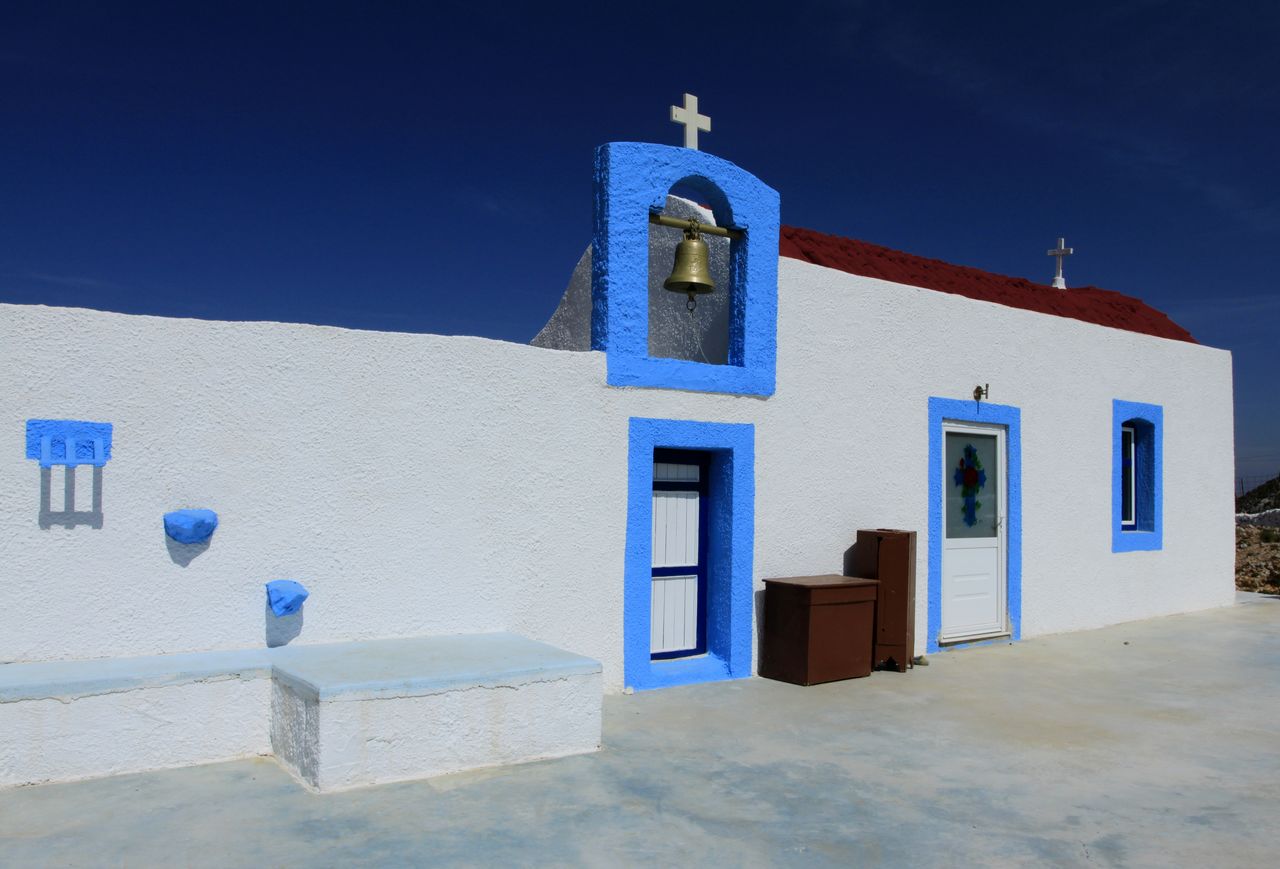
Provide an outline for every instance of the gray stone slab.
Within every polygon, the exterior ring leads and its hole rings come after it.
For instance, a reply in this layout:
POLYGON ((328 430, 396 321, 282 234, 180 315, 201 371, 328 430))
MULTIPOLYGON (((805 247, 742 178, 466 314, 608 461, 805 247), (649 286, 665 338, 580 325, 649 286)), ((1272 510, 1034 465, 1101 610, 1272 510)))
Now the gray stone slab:
POLYGON ((275 675, 305 696, 320 700, 345 699, 355 700, 391 696, 418 696, 469 687, 494 687, 601 672, 601 665, 594 660, 510 633, 481 634, 381 640, 348 643, 290 647, 273 650, 275 675))
POLYGON ((30 663, 0 664, 0 703, 51 698, 68 698, 177 684, 214 678, 264 678, 270 675, 271 663, 269 649, 250 649, 126 658, 30 663))
POLYGON ((355 642, 76 661, 0 664, 0 703, 49 698, 69 698, 219 678, 265 678, 273 674, 309 696, 328 699, 342 695, 354 700, 387 695, 412 696, 469 686, 495 686, 601 671, 599 662, 510 633, 376 640, 355 642))

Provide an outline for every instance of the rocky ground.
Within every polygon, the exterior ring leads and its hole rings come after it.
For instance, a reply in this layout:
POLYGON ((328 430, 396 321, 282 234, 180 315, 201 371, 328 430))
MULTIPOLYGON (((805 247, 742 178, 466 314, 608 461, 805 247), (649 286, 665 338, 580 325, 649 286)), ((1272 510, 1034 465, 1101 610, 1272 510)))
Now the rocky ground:
POLYGON ((1280 529, 1242 525, 1236 527, 1236 585, 1239 590, 1280 594, 1280 529))

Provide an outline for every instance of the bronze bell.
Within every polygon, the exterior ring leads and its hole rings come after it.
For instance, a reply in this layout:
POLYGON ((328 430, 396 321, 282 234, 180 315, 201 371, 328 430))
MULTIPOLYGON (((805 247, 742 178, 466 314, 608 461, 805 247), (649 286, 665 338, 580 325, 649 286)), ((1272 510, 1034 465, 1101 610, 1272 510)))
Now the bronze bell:
POLYGON ((715 285, 711 277, 709 268, 708 245, 701 239, 696 224, 685 230, 685 238, 677 245, 672 272, 663 285, 666 290, 689 295, 691 311, 694 296, 700 294, 708 294, 714 291, 715 285))

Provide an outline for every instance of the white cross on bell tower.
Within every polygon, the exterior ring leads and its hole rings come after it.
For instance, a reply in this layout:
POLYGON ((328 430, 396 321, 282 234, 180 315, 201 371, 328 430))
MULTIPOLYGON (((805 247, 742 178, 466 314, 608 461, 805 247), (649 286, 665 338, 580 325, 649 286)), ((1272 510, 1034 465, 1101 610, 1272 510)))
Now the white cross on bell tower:
POLYGON ((1073 248, 1065 248, 1065 239, 1060 237, 1057 241, 1057 248, 1047 251, 1047 255, 1056 257, 1056 273, 1052 282, 1052 286, 1059 289, 1067 289, 1063 275, 1063 258, 1074 253, 1073 248))
POLYGON ((685 92, 683 107, 671 106, 671 119, 674 123, 684 125, 684 147, 698 151, 698 134, 699 130, 707 132, 711 131, 711 119, 707 116, 698 114, 698 97, 685 92))

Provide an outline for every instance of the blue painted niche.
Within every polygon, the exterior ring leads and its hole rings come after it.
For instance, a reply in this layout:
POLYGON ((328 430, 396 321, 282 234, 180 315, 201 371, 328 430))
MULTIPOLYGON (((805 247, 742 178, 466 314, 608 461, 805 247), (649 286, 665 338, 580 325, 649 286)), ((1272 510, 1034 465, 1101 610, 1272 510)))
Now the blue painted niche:
POLYGON ((297 612, 310 594, 303 585, 293 580, 274 580, 265 584, 269 605, 273 613, 277 618, 287 616, 297 612))
POLYGON ((201 543, 209 539, 218 525, 218 518, 216 512, 206 509, 184 509, 164 514, 163 521, 166 535, 178 543, 185 544, 201 543))
POLYGON ((592 274, 592 347, 607 353, 607 381, 610 385, 650 387, 768 396, 775 391, 778 245, 780 217, 778 193, 733 163, 693 149, 620 141, 601 146, 596 150, 592 274), (663 210, 668 192, 677 185, 698 191, 710 206, 719 225, 745 230, 745 238, 730 242, 731 297, 730 302, 729 365, 648 356, 649 301, 648 294, 649 213, 663 210))
POLYGON ((26 421, 26 458, 38 460, 42 469, 58 465, 73 467, 83 464, 103 467, 111 457, 112 437, 112 424, 74 420, 32 419, 26 421))
POLYGON ((751 676, 752 650, 754 511, 754 425, 643 418, 629 419, 628 497, 624 589, 624 674, 626 686, 639 690, 751 676), (652 661, 650 651, 653 462, 655 448, 705 451, 710 454, 709 470, 707 539, 706 654, 694 657, 652 661))

